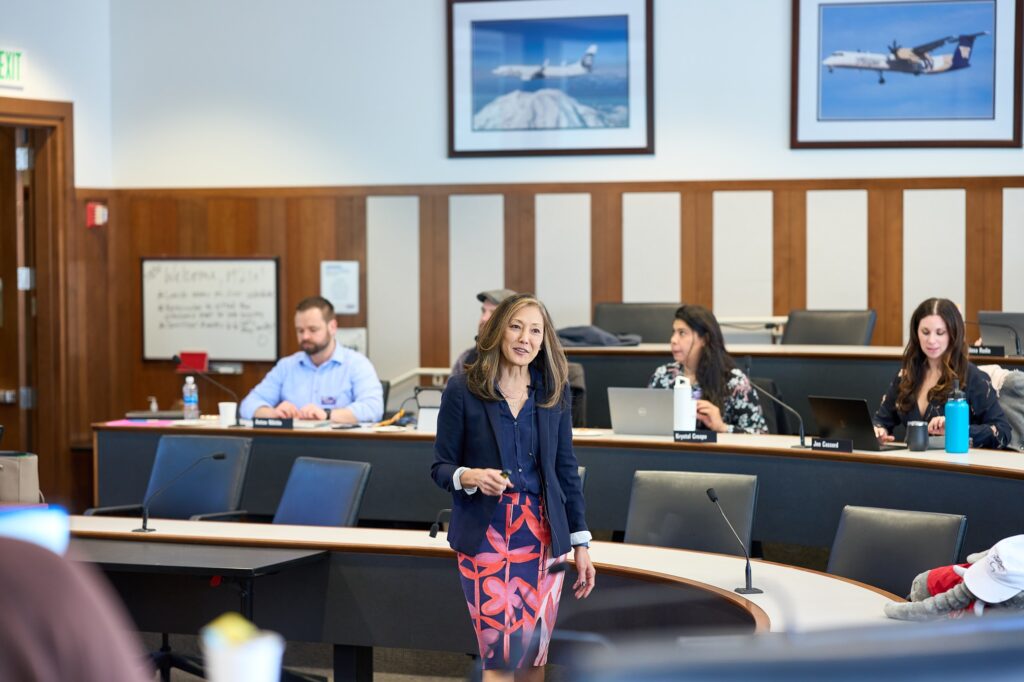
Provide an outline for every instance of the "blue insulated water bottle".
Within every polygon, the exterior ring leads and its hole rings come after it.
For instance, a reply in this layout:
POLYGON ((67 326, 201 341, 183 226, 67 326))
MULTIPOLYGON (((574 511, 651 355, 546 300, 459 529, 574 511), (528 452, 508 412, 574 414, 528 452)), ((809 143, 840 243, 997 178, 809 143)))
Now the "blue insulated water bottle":
POLYGON ((959 379, 954 379, 953 390, 945 406, 945 448, 947 453, 967 453, 969 446, 969 411, 964 392, 960 390, 959 379))

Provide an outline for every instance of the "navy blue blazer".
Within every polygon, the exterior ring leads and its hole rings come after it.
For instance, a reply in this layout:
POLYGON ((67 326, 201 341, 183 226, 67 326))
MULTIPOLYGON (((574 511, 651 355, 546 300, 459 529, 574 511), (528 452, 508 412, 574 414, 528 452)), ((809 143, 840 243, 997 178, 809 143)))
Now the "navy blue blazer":
MULTIPOLYGON (((451 376, 444 391, 439 413, 435 443, 435 459, 430 469, 436 484, 452 493, 453 505, 448 534, 450 547, 464 554, 476 555, 498 503, 498 497, 486 495, 479 491, 472 495, 453 487, 453 475, 459 467, 503 469, 498 436, 500 416, 498 402, 481 400, 470 392, 464 375, 451 376)), ((537 406, 539 465, 552 541, 552 556, 559 556, 571 550, 570 534, 587 530, 584 503, 578 472, 578 464, 572 448, 571 402, 567 385, 562 402, 551 408, 537 406)), ((543 401, 543 391, 538 391, 538 402, 543 401)))

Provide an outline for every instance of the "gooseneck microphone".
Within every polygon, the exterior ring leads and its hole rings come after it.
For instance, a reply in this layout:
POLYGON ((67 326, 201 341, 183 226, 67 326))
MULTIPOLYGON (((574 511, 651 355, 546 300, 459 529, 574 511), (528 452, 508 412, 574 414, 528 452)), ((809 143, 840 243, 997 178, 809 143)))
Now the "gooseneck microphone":
MULTIPOLYGON (((235 422, 231 428, 241 427, 240 416, 240 404, 238 394, 223 384, 215 380, 205 372, 194 370, 189 372, 202 378, 206 381, 216 386, 234 398, 235 404, 235 422)), ((173 355, 172 360, 176 366, 181 366, 182 360, 179 355, 173 355)))
POLYGON ((723 518, 726 522, 743 551, 746 560, 745 571, 745 586, 733 589, 740 594, 762 594, 763 590, 756 588, 752 586, 752 578, 750 557, 745 545, 742 541, 732 525, 719 502, 714 487, 706 489, 706 493, 708 497, 718 508, 723 518))
POLYGON ((435 519, 435 521, 431 526, 429 533, 430 538, 436 538, 439 531, 442 518, 445 513, 450 514, 453 510, 449 508, 444 508, 439 511, 435 519))
POLYGON ((225 453, 216 453, 198 458, 169 481, 151 494, 143 501, 142 510, 142 526, 132 531, 144 533, 153 532, 157 529, 148 527, 149 511, 149 507, 154 498, 158 496, 170 487, 187 473, 204 461, 209 460, 224 460, 226 457, 225 453))
POLYGON ((799 412, 764 389, 756 385, 751 378, 751 366, 750 357, 747 355, 745 365, 746 374, 751 386, 761 395, 767 397, 772 401, 781 406, 790 413, 797 417, 799 428, 799 444, 791 447, 795 448, 806 449, 810 446, 805 445, 805 429, 803 419, 799 412))

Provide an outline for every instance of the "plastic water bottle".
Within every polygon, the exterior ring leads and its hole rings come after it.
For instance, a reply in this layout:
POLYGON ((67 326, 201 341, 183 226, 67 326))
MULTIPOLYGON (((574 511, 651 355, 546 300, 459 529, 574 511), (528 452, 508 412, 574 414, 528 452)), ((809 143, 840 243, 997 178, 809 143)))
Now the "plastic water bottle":
POLYGON ((200 418, 200 414, 198 398, 198 389, 193 376, 187 376, 183 388, 184 415, 184 419, 189 420, 196 420, 200 418))
POLYGON ((945 452, 959 454, 967 452, 969 447, 969 411, 964 392, 960 390, 959 379, 954 379, 953 390, 945 406, 945 452))
POLYGON ((673 430, 678 431, 696 431, 696 404, 693 397, 691 384, 685 376, 680 374, 676 377, 673 389, 673 430))

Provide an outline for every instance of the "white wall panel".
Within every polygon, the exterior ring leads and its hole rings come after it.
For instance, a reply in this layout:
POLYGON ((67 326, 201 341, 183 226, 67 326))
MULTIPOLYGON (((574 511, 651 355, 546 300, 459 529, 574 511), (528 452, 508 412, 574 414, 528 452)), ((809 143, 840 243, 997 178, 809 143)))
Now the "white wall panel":
POLYGON ((867 192, 863 190, 841 190, 837 191, 808 191, 806 202, 807 224, 807 309, 864 309, 868 307, 868 271, 867 192))
POLYGON ((773 197, 770 191, 713 192, 713 289, 714 311, 717 316, 771 315, 773 311, 773 197))
POLYGON ((504 287, 504 207, 502 195, 451 195, 449 202, 449 270, 450 341, 450 363, 462 352, 474 344, 481 305, 475 298, 479 291, 504 287))
POLYGON ((903 341, 907 342, 907 328, 914 309, 923 301, 932 297, 949 298, 963 309, 965 301, 966 194, 965 190, 906 190, 903 196, 903 341))
POLYGON ((536 294, 548 309, 556 328, 590 324, 591 320, 591 203, 589 194, 540 194, 536 196, 535 213, 536 236, 535 241, 536 294))
POLYGON ((420 349, 419 336, 419 199, 415 197, 371 197, 367 198, 366 218, 367 224, 367 298, 368 354, 381 378, 389 380, 404 372, 419 366, 420 349))
POLYGON ((1002 310, 1015 312, 1024 311, 1024 189, 1015 188, 1003 190, 1003 228, 1002 271, 1003 275, 1002 290, 1002 310))
POLYGON ((681 279, 680 275, 681 261, 680 243, 681 197, 677 192, 653 193, 626 193, 622 195, 623 214, 622 237, 623 286, 623 301, 628 302, 676 302, 680 300, 681 279))

